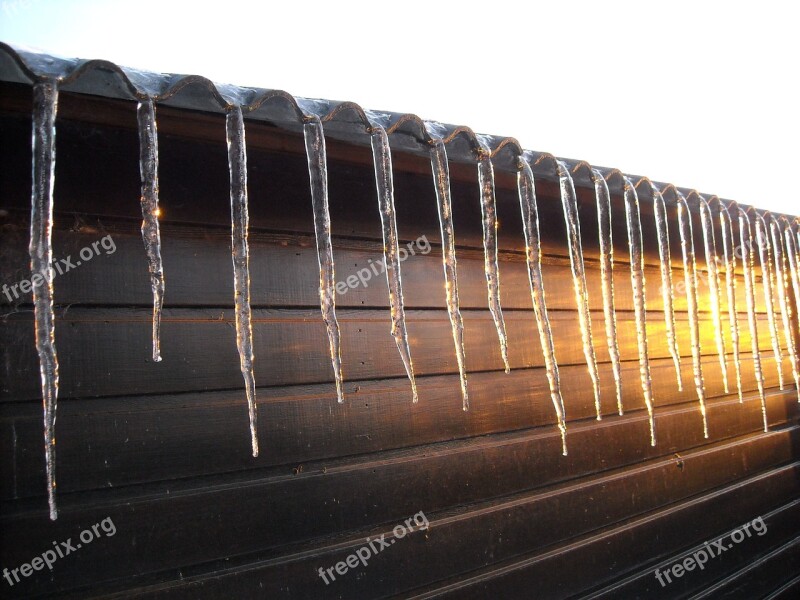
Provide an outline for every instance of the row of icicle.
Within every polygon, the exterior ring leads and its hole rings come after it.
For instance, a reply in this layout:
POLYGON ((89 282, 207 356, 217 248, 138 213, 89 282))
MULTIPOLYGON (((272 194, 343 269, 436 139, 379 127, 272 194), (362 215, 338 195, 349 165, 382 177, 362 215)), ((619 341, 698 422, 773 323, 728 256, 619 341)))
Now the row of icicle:
MULTIPOLYGON (((736 300, 736 246, 731 221, 738 220, 752 353, 765 430, 767 426, 764 385, 756 325, 753 228, 760 261, 771 342, 783 390, 782 354, 773 302, 777 295, 795 383, 800 383, 790 311, 800 311, 800 230, 783 217, 779 220, 714 198, 718 203, 729 320, 739 401, 743 401, 736 300), (790 284, 794 292, 795 307, 788 301, 790 284)), ((53 195, 58 81, 46 78, 33 86, 33 173, 30 252, 32 273, 40 275, 49 283, 33 288, 36 338, 41 370, 46 466, 50 519, 57 519, 54 432, 58 386, 58 363, 55 349, 52 274, 53 195)), ((524 152, 517 157, 517 179, 531 297, 564 456, 567 452, 565 411, 542 274, 538 214, 532 166, 544 160, 553 160, 559 183, 584 354, 592 383, 597 419, 601 419, 599 375, 593 340, 576 193, 570 169, 564 162, 524 152)), ((677 376, 678 390, 683 388, 672 298, 672 272, 664 190, 645 179, 636 184, 616 170, 622 178, 642 394, 649 418, 651 446, 656 442, 647 335, 643 243, 637 188, 645 181, 653 198, 668 346, 677 376)), ((246 140, 241 106, 229 106, 225 119, 229 162, 236 333, 240 364, 248 403, 253 457, 258 455, 256 392, 250 298, 246 140)), ((334 263, 328 202, 326 149, 322 120, 313 114, 305 117, 304 130, 320 275, 320 306, 327 333, 338 401, 344 402, 339 327, 335 311, 334 263)), ((393 186, 392 161, 387 132, 374 122, 367 129, 371 141, 390 304, 391 330, 411 384, 413 403, 418 399, 404 310, 393 186)), ((160 249, 158 181, 158 144, 154 100, 145 97, 138 105, 140 152, 142 230, 153 294, 153 361, 161 361, 159 338, 164 289, 164 276, 160 249)), ((463 410, 469 409, 462 320, 459 304, 450 179, 444 128, 428 121, 429 149, 440 224, 446 301, 458 367, 463 410)), ((480 190, 485 271, 489 306, 496 328, 505 372, 509 372, 507 336, 500 301, 496 207, 492 155, 488 139, 478 135, 475 152, 480 190)), ((598 219, 601 283, 605 329, 619 415, 623 414, 620 353, 617 338, 613 275, 611 204, 606 176, 592 168, 598 219)), ((679 190, 669 185, 676 199, 690 331, 693 376, 703 422, 704 436, 708 437, 700 342, 695 251, 688 201, 679 190)), ((726 348, 722 331, 717 246, 709 201, 693 191, 699 206, 717 348, 726 394, 728 390, 726 348)))

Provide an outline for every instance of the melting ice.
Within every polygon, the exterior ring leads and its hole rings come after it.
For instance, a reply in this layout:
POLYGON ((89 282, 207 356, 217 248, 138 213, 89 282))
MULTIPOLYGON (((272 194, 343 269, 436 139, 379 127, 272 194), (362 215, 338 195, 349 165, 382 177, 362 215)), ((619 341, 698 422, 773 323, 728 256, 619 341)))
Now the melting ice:
POLYGON ((577 306, 582 339, 583 350, 593 387, 596 415, 597 421, 602 418, 600 398, 599 378, 596 357, 593 345, 591 323, 582 247, 580 233, 580 226, 577 208, 577 197, 572 178, 566 165, 561 161, 556 161, 561 193, 562 206, 566 225, 574 292, 577 306))
POLYGON ((430 157, 437 204, 442 244, 443 266, 445 281, 446 301, 459 371, 463 410, 469 410, 469 403, 463 339, 464 332, 463 321, 459 306, 457 275, 457 266, 450 185, 450 175, 446 150, 443 140, 429 129, 428 132, 431 137, 430 157))
POLYGON ((33 286, 33 294, 36 348, 39 355, 43 405, 45 456, 50 520, 56 520, 58 514, 56 502, 56 454, 54 429, 56 417, 59 376, 59 368, 55 345, 55 336, 53 302, 52 232, 53 222, 53 198, 55 163, 55 123, 58 99, 58 89, 56 80, 44 80, 33 86, 32 141, 32 162, 31 232, 29 249, 32 277, 40 277, 43 283, 33 286))
POLYGON ((141 231, 147 256, 153 299, 152 340, 152 357, 155 362, 161 361, 160 348, 160 331, 165 284, 161 251, 161 243, 159 225, 158 147, 155 107, 152 98, 138 103, 137 113, 140 145, 141 209, 143 218, 141 231))
POLYGON ((226 127, 230 180, 230 190, 232 229, 232 256, 234 275, 236 335, 241 369, 244 380, 249 412, 252 452, 254 457, 258 456, 256 389, 253 366, 254 358, 253 353, 250 294, 248 226, 249 222, 247 184, 247 165, 245 131, 241 107, 235 106, 228 110, 226 118, 226 127))
POLYGON ((418 402, 418 397, 406 325, 400 268, 397 227, 396 223, 391 154, 387 134, 382 127, 373 127, 371 137, 376 183, 384 246, 384 260, 389 291, 390 307, 392 325, 391 330, 412 387, 412 402, 418 402))
POLYGON ((546 306, 544 285, 541 269, 541 251, 538 214, 533 173, 529 163, 524 157, 519 157, 517 180, 526 248, 526 258, 531 296, 541 345, 544 357, 551 398, 556 413, 558 425, 561 434, 563 455, 567 456, 565 410, 562 396, 558 365, 556 360, 552 332, 546 306))
POLYGON ((608 350, 615 382, 617 406, 619 415, 623 415, 621 371, 621 362, 617 336, 613 278, 613 250, 610 196, 607 183, 601 173, 597 169, 592 169, 592 175, 595 191, 598 220, 602 297, 603 295, 604 318, 608 350))
POLYGON ((639 354, 640 378, 649 419, 651 447, 656 444, 653 396, 649 360, 646 326, 646 310, 644 264, 641 223, 638 196, 633 185, 628 177, 624 177, 624 199, 629 246, 631 275, 637 334, 637 341, 639 354))
POLYGON ((328 195, 327 166, 326 148, 323 127, 318 117, 314 116, 304 124, 304 136, 308 165, 313 210, 318 262, 320 271, 320 282, 319 291, 321 311, 329 342, 329 350, 335 379, 338 403, 343 403, 343 384, 339 326, 335 310, 335 279, 328 195))

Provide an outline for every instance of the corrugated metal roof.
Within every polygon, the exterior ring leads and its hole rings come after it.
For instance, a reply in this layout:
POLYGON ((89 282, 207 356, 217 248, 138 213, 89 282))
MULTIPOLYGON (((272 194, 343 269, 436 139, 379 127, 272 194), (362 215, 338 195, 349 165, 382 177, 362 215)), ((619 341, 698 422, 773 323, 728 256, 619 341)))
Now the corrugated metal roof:
MULTIPOLYGON (((58 80, 59 90, 125 100, 141 100, 150 98, 160 104, 180 108, 223 114, 232 106, 241 106, 245 118, 270 122, 284 129, 300 131, 304 122, 316 117, 324 123, 326 137, 360 144, 370 144, 366 132, 375 127, 382 127, 390 134, 393 148, 427 156, 433 136, 441 137, 447 144, 448 160, 471 163, 481 154, 490 153, 495 169, 517 173, 519 154, 527 153, 535 175, 553 181, 558 180, 555 170, 555 157, 547 153, 524 150, 516 138, 478 134, 469 127, 426 121, 414 114, 367 110, 354 102, 303 98, 291 95, 285 91, 220 84, 198 75, 152 73, 118 65, 105 60, 67 59, 0 42, 0 80, 28 84, 50 78, 58 80)), ((590 164, 579 160, 561 159, 569 166, 576 184, 585 187, 593 187, 590 164)), ((617 169, 593 166, 607 177, 612 192, 622 192, 622 173, 617 169)), ((650 186, 636 184, 643 197, 650 197, 650 186)), ((648 183, 649 179, 629 174, 632 181, 648 183)), ((688 188, 678 188, 686 195, 695 191, 688 188)), ((658 182, 658 187, 667 188, 670 184, 658 182)))

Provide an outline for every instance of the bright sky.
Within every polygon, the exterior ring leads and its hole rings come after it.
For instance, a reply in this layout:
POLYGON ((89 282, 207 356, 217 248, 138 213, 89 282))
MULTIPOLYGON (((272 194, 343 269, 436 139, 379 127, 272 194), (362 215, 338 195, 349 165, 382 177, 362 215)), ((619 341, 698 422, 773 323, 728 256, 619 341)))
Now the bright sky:
POLYGON ((468 125, 479 132, 516 136, 526 147, 683 185, 776 211, 800 214, 793 188, 800 157, 800 114, 798 110, 799 9, 788 1, 730 2, 628 2, 530 1, 518 4, 499 0, 477 3, 404 0, 390 4, 371 2, 355 5, 338 0, 271 3, 235 1, 216 3, 140 0, 0 0, 0 39, 72 57, 109 59, 119 64, 157 71, 201 74, 220 82, 283 89, 296 95, 356 101, 366 108, 411 112, 428 119, 468 125))

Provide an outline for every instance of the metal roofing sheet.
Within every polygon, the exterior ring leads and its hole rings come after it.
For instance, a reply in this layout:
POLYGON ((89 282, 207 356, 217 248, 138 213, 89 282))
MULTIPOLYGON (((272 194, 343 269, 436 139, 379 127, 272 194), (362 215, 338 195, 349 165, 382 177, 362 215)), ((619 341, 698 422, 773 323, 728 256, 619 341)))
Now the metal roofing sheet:
MULTIPOLYGON (((304 122, 318 117, 324 124, 326 136, 358 144, 369 144, 369 138, 364 134, 375 127, 382 127, 391 135, 393 148, 427 156, 430 142, 435 136, 445 140, 449 161, 472 162, 483 153, 490 153, 495 168, 516 173, 520 154, 526 152, 537 177, 557 181, 554 155, 524 150, 515 138, 478 134, 468 127, 426 121, 414 114, 367 110, 353 102, 303 98, 292 95, 284 91, 220 84, 198 75, 167 74, 147 72, 117 65, 105 60, 67 59, 0 42, 0 80, 29 84, 46 79, 57 79, 59 90, 125 100, 141 100, 150 98, 158 103, 174 107, 223 114, 233 106, 241 106, 245 118, 267 121, 286 129, 299 131, 304 122)), ((592 187, 591 165, 581 160, 561 159, 569 166, 576 184, 585 187, 592 187)), ((619 170, 594 166, 608 178, 611 191, 621 193, 622 174, 619 170)), ((640 176, 629 175, 633 182, 650 181, 640 176)), ((678 188, 686 195, 696 191, 687 188, 678 188)), ((646 195, 650 194, 648 186, 640 186, 646 195)), ((671 184, 657 183, 660 188, 667 188, 671 184)))

